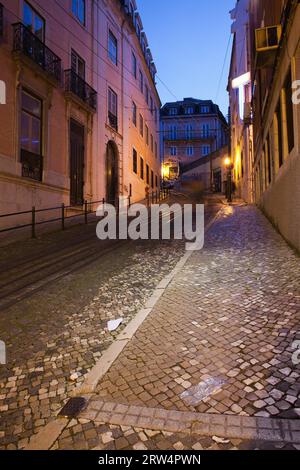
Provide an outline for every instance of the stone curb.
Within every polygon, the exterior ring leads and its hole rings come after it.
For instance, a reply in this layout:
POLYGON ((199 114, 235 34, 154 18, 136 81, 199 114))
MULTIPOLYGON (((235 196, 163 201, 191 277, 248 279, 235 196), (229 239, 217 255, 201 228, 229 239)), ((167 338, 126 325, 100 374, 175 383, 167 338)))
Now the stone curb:
POLYGON ((189 412, 171 411, 163 409, 126 405, 96 400, 92 400, 89 405, 88 409, 81 413, 78 419, 93 421, 96 425, 105 423, 111 425, 127 426, 145 429, 175 433, 177 432, 203 436, 218 436, 224 438, 261 441, 288 443, 300 443, 300 420, 288 420, 271 418, 251 417, 231 415, 201 414, 203 413, 189 412))
MULTIPOLYGON (((193 251, 189 251, 183 255, 175 267, 159 284, 145 305, 131 321, 104 353, 99 360, 86 376, 84 382, 70 394, 71 397, 89 395, 94 392, 99 382, 108 371, 142 324, 150 314, 158 301, 162 296, 175 276, 179 273, 193 253, 193 251)), ((39 432, 30 439, 28 444, 24 448, 24 450, 49 450, 69 422, 64 419, 59 418, 55 421, 52 421, 39 432), (49 433, 49 437, 47 440, 47 433, 49 433)), ((208 224, 205 230, 205 234, 209 231, 219 217, 223 209, 220 209, 214 218, 208 224)))

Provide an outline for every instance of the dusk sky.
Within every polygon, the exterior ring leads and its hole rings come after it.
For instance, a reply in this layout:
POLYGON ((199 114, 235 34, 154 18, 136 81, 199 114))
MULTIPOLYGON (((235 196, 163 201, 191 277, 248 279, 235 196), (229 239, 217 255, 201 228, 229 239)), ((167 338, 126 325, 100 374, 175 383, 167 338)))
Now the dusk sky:
MULTIPOLYGON (((192 97, 200 99, 210 99, 215 100, 218 92, 217 103, 226 116, 228 112, 228 98, 226 90, 227 84, 231 47, 228 52, 227 59, 219 92, 218 87, 230 34, 231 22, 229 12, 235 5, 235 0, 137 0, 138 7, 158 71, 158 76, 178 99, 185 97, 192 97)), ((163 103, 176 100, 161 83, 158 78, 158 89, 163 103)))

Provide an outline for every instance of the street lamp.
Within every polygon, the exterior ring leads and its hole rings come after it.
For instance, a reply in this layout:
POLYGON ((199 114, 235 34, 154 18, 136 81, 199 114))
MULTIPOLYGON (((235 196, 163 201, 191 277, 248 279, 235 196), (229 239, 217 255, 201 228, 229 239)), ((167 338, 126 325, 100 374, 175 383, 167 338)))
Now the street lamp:
POLYGON ((227 170, 227 193, 227 197, 228 203, 232 203, 232 171, 234 168, 234 166, 230 158, 228 157, 227 157, 224 162, 227 170))

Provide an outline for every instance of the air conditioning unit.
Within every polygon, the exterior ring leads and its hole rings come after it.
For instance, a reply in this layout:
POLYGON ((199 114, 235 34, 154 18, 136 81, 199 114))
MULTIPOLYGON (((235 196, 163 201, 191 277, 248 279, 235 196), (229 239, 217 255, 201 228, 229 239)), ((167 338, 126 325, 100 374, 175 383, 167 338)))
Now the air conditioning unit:
POLYGON ((255 31, 256 43, 256 51, 259 52, 268 50, 277 49, 279 45, 282 33, 282 29, 281 25, 272 26, 258 29, 255 31))
POLYGON ((255 30, 256 56, 256 64, 257 68, 261 68, 272 67, 275 61, 276 53, 280 43, 282 33, 282 29, 281 25, 276 25, 258 29, 255 30))

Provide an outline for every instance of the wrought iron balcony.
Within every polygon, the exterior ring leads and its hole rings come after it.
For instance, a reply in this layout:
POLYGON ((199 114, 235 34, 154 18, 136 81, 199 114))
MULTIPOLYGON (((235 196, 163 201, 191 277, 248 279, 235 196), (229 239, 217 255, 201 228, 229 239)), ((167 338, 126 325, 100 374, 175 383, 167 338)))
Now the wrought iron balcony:
POLYGON ((97 110, 97 92, 89 85, 78 75, 73 71, 73 70, 69 69, 65 71, 65 91, 71 93, 80 99, 84 103, 89 107, 95 111, 97 110))
POLYGON ((194 141, 208 141, 216 139, 216 132, 212 130, 204 131, 192 131, 190 132, 178 130, 176 133, 167 131, 164 135, 164 141, 176 142, 179 141, 187 142, 194 141))
POLYGON ((0 37, 2 37, 4 33, 4 8, 2 4, 0 2, 0 37))
POLYGON ((118 131, 118 117, 110 112, 108 112, 108 116, 109 124, 111 127, 117 131, 118 131))
POLYGON ((32 60, 36 64, 43 69, 44 72, 50 77, 58 82, 61 82, 61 59, 40 40, 36 35, 32 33, 30 29, 21 23, 17 23, 13 25, 14 31, 14 52, 22 54, 32 60))
POLYGON ((22 176, 28 178, 33 179, 37 181, 42 181, 43 167, 43 157, 23 149, 21 149, 22 176))

